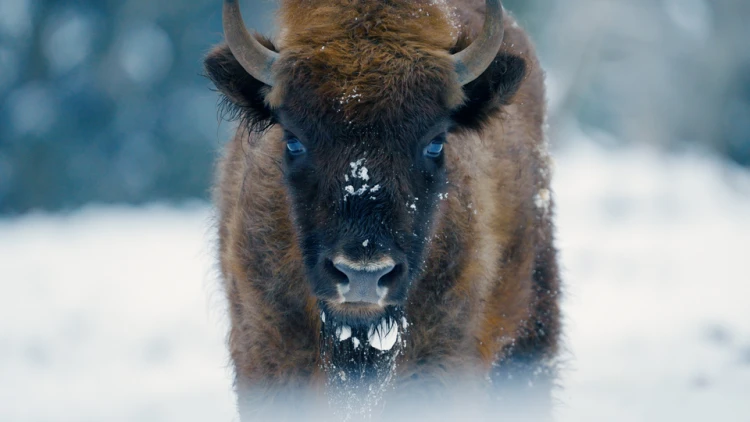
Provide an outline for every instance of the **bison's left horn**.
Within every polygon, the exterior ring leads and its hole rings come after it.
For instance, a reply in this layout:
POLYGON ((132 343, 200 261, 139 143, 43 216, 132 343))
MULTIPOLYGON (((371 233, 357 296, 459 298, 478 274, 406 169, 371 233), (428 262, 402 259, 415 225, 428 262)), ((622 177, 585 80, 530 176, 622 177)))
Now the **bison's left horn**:
POLYGON ((245 70, 254 77, 265 84, 272 86, 274 85, 274 77, 272 71, 272 66, 278 56, 277 53, 265 47, 253 36, 248 32, 241 14, 239 4, 239 0, 225 0, 223 8, 223 28, 227 42, 233 54, 245 70))
POLYGON ((452 56, 458 76, 458 79, 461 85, 465 85, 480 76, 489 66, 498 53, 503 40, 504 31, 503 22, 503 9, 501 0, 486 0, 486 13, 485 20, 481 34, 465 49, 457 53, 452 56))

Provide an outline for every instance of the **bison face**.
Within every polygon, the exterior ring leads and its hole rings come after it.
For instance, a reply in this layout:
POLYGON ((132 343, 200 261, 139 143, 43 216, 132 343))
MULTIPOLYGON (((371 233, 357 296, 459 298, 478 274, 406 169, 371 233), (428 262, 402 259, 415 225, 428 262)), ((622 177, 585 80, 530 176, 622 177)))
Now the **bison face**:
POLYGON ((410 286, 419 274, 435 221, 439 218, 441 199, 445 198, 446 184, 445 157, 443 151, 449 120, 438 115, 429 118, 384 125, 375 123, 364 125, 342 121, 334 111, 329 115, 299 115, 297 105, 310 102, 302 94, 305 90, 295 90, 296 95, 288 97, 278 113, 278 121, 284 129, 286 147, 283 159, 283 167, 294 219, 310 283, 325 312, 333 318, 350 326, 366 325, 383 316, 389 309, 405 303, 410 286))
POLYGON ((309 282, 325 313, 342 324, 363 328, 406 303, 411 286, 418 280, 433 231, 439 220, 449 178, 443 144, 451 140, 450 132, 479 130, 487 118, 514 96, 525 74, 525 60, 505 53, 500 49, 503 37, 502 8, 498 0, 486 0, 487 17, 479 38, 467 46, 465 36, 455 46, 451 26, 438 9, 422 14, 423 8, 439 7, 427 2, 398 2, 399 8, 381 7, 381 2, 364 2, 359 6, 372 8, 366 13, 344 5, 339 13, 325 12, 325 18, 312 19, 299 11, 283 18, 292 30, 285 32, 284 49, 278 52, 270 42, 253 36, 245 30, 236 1, 225 1, 224 16, 228 44, 216 48, 205 60, 208 75, 225 97, 231 109, 250 129, 263 130, 275 124, 284 130, 285 152, 279 157, 290 202, 291 213, 309 282), (424 14, 426 21, 413 18, 424 14))

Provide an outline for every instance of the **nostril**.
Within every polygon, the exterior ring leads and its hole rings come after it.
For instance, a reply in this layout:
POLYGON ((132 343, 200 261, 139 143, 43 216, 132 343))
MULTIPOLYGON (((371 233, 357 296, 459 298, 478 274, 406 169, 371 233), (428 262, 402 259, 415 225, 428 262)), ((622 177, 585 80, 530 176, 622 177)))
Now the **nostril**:
POLYGON ((390 271, 386 273, 381 276, 378 282, 378 287, 392 287, 396 280, 403 274, 405 270, 405 266, 402 264, 396 264, 390 271))
POLYGON ((326 259, 324 265, 326 271, 336 282, 341 283, 348 283, 348 276, 344 272, 337 268, 337 266, 330 259, 326 259))

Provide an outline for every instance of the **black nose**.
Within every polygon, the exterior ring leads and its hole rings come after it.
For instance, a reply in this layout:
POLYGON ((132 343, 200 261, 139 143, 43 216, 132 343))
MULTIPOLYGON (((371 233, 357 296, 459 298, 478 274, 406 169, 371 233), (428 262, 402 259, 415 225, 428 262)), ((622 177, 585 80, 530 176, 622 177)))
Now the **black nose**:
POLYGON ((394 270, 395 266, 392 260, 382 260, 377 262, 369 263, 356 264, 343 259, 335 259, 334 264, 335 268, 345 274, 348 280, 348 285, 342 285, 340 290, 344 297, 346 302, 360 302, 376 304, 387 295, 388 291, 387 287, 379 285, 381 278, 394 270))

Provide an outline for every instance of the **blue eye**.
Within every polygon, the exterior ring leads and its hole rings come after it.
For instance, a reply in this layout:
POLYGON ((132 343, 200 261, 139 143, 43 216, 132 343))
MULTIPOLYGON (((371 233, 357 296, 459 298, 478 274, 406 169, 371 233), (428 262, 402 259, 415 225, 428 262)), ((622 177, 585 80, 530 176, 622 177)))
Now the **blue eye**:
POLYGON ((295 155, 301 155, 305 153, 306 149, 303 145, 298 138, 289 138, 287 141, 287 148, 290 154, 295 155))
POLYGON ((444 139, 441 137, 435 139, 425 148, 424 152, 425 156, 432 158, 438 158, 442 152, 444 139))

